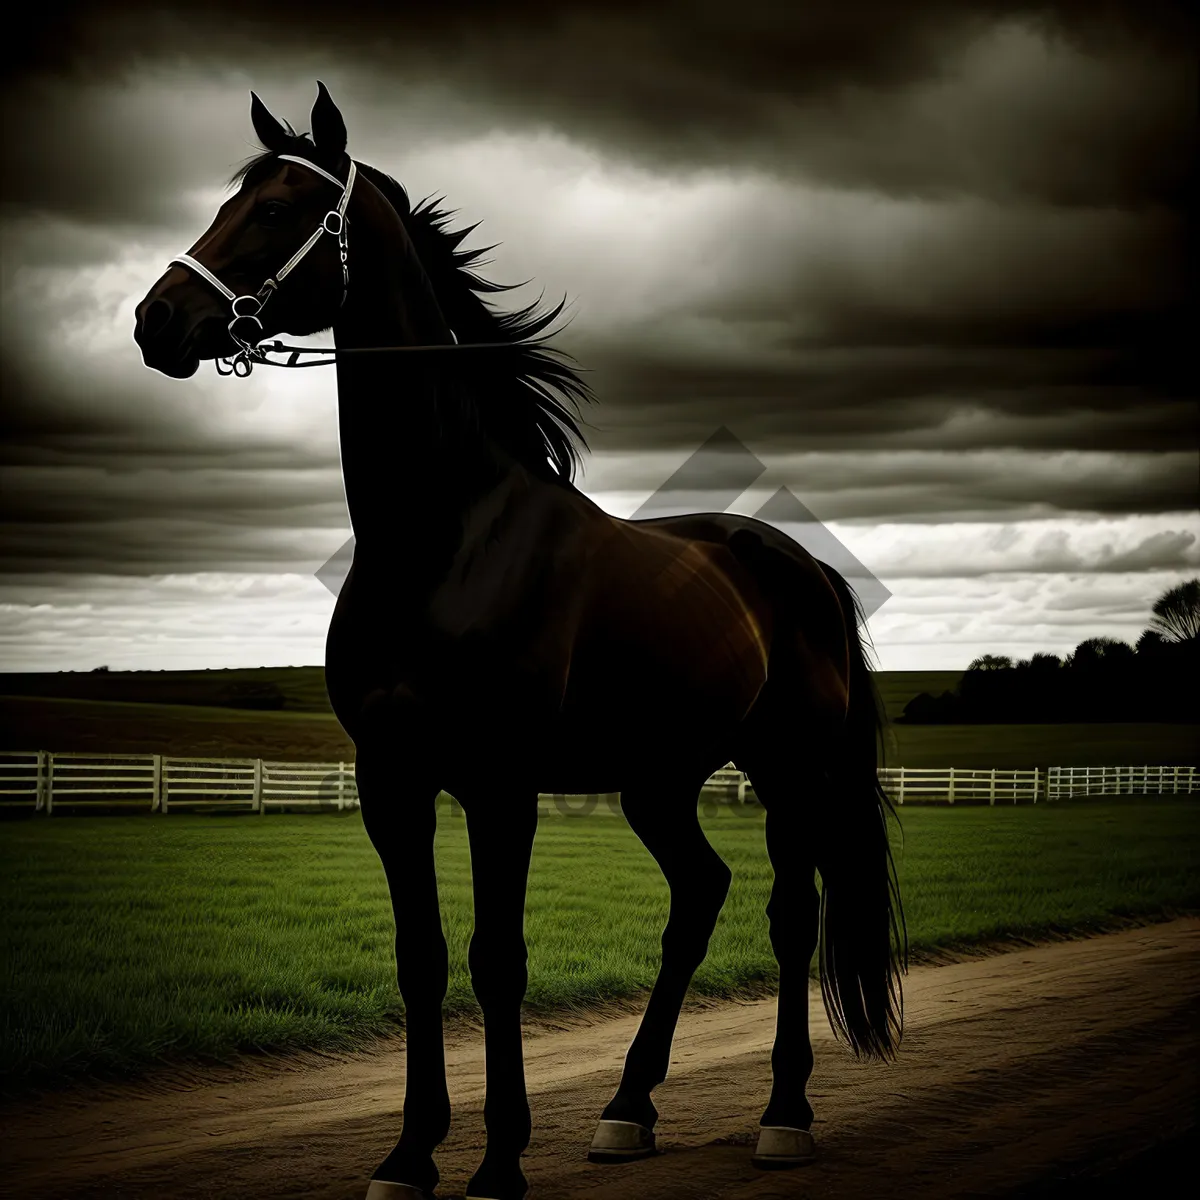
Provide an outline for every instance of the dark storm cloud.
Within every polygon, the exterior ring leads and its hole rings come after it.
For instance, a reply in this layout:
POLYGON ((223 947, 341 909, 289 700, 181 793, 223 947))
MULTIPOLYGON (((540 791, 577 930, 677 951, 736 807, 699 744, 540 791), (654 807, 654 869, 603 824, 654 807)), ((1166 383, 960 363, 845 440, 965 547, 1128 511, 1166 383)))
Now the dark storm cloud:
MULTIPOLYGON (((170 215, 170 185, 185 176, 217 114, 204 107, 175 114, 175 138, 144 157, 146 127, 162 116, 132 93, 102 101, 102 88, 166 66, 214 74, 238 69, 258 85, 320 73, 352 95, 393 98, 397 114, 423 86, 440 89, 452 125, 472 104, 498 125, 551 128, 660 168, 747 167, 904 195, 972 194, 1070 204, 1119 206, 1181 201, 1189 178, 1194 76, 1185 11, 1174 4, 933 0, 901 4, 852 0, 834 5, 785 5, 772 0, 659 2, 494 3, 481 1, 385 13, 373 5, 211 3, 166 13, 128 4, 55 6, 51 21, 8 43, 15 84, 7 93, 6 127, 21 131, 7 184, 12 199, 156 218, 170 215), (82 89, 101 102, 81 108, 71 102, 82 89)), ((308 108, 289 117, 303 128, 308 108)), ((424 118, 439 124, 436 105, 424 118)))
POLYGON ((1156 387, 1134 352, 1088 348, 856 347, 798 352, 772 364, 748 354, 743 361, 710 361, 687 352, 598 346, 584 359, 594 366, 594 385, 607 402, 590 415, 597 429, 591 440, 595 448, 614 451, 697 444, 723 424, 742 437, 781 453, 809 449, 926 449, 1167 450, 1196 445, 1200 430, 1196 401, 1156 387))
MULTIPOLYGON (((1178 208, 1189 180, 1193 81, 1188 22, 1172 4, 995 3, 657 3, 460 4, 384 17, 366 6, 209 4, 171 13, 130 5, 56 6, 52 23, 13 40, 2 101, 8 138, 5 270, 44 274, 111 262, 132 245, 188 244, 211 217, 210 191, 251 150, 245 91, 252 84, 279 114, 305 129, 315 77, 329 81, 359 144, 430 147, 477 135, 552 130, 614 162, 756 181, 763 203, 711 219, 702 240, 652 261, 680 290, 663 311, 612 329, 580 322, 562 339, 595 374, 594 447, 603 452, 693 448, 724 424, 762 455, 821 449, 832 456, 807 468, 804 496, 824 518, 927 521, 1086 513, 1180 512, 1196 505, 1196 409, 1181 361, 1185 229, 1178 208), (904 459, 920 451, 1004 451, 986 459, 904 459), (1023 456, 1029 450, 1112 452, 1096 460, 1023 456), (880 453, 848 465, 835 456, 849 447, 880 453), (811 224, 793 212, 815 194, 811 224)), ((59 347, 54 323, 84 322, 95 299, 86 289, 31 290, 23 275, 5 314, 4 441, 7 566, 21 571, 304 570, 313 535, 343 523, 333 427, 323 447, 244 428, 226 435, 203 416, 204 393, 145 373, 130 343, 126 378, 94 371, 59 347)), ((1097 571, 1177 566, 1193 544, 1172 531, 1153 535, 1097 571)), ((538 184, 500 175, 490 185, 534 210, 538 184)), ((640 221, 637 191, 628 191, 630 229, 640 221)), ((641 466, 632 490, 657 487, 641 466)))
MULTIPOLYGON (((984 547, 981 554, 976 546, 960 546, 942 555, 928 549, 914 562, 911 558, 892 565, 889 574, 908 579, 961 577, 968 574, 989 574, 999 571, 1012 575, 1026 574, 1042 576, 1087 574, 1110 575, 1168 571, 1190 572, 1200 566, 1196 534, 1182 530, 1162 530, 1141 539, 1124 550, 1105 544, 1097 550, 1073 544, 1066 531, 1060 530, 1034 538, 1021 538, 1018 526, 1006 526, 1007 532, 1012 534, 1011 544, 1003 545, 1004 538, 993 539, 999 544, 984 547), (1002 548, 1003 562, 988 561, 989 553, 994 554, 1002 548)), ((1077 597, 1073 604, 1077 610, 1080 606, 1077 597)))
POLYGON ((728 321, 765 321, 790 312, 811 313, 804 340, 846 345, 1097 345, 1155 335, 1164 321, 1182 312, 1188 276, 1178 254, 1186 236, 1183 218, 1163 211, 1132 213, 1096 207, 1081 211, 969 203, 923 208, 905 206, 892 217, 864 214, 858 258, 847 263, 846 245, 809 246, 780 220, 773 229, 729 231, 746 257, 762 264, 696 312, 728 321))

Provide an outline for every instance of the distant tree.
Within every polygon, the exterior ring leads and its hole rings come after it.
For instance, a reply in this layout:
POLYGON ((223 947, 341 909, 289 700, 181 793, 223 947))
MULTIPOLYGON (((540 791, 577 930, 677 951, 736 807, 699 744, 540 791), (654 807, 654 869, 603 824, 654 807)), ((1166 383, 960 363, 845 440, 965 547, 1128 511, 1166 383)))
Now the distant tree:
POLYGON ((1152 606, 1151 630, 1159 633, 1168 642, 1190 642, 1200 640, 1200 577, 1185 582, 1165 591, 1152 606))
POLYGON ((1071 665, 1077 667, 1089 666, 1103 662, 1107 665, 1131 661, 1134 656, 1134 649, 1126 642, 1106 636, 1101 636, 1084 640, 1076 648, 1071 658, 1071 665))
POLYGON ((1146 629, 1139 638, 1135 648, 1137 655, 1142 656, 1161 655, 1170 644, 1158 631, 1151 629, 1146 629))
POLYGON ((972 661, 967 668, 968 671, 992 671, 1012 668, 1013 664, 1012 659, 1008 656, 985 654, 972 661))
POLYGON ((100 665, 93 669, 93 673, 102 672, 109 672, 110 669, 108 665, 100 665))
POLYGON ((1056 670, 1061 669, 1062 661, 1059 656, 1045 652, 1037 652, 1032 655, 1029 661, 1030 668, 1037 671, 1056 670))

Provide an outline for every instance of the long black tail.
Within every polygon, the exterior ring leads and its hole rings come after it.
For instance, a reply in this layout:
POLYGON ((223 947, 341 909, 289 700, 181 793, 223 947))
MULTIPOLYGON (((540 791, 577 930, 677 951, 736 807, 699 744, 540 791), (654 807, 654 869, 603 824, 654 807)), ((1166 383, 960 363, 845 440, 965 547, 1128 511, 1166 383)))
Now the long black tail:
POLYGON ((896 814, 878 779, 885 716, 874 686, 859 625, 863 616, 859 600, 844 578, 826 564, 820 564, 842 603, 849 649, 849 706, 842 739, 828 766, 830 784, 826 811, 819 823, 817 864, 822 880, 819 954, 821 985, 826 1011, 835 1034, 844 1037, 856 1054, 885 1059, 893 1057, 902 1033, 903 1007, 901 976, 907 969, 907 936, 896 871, 889 840, 888 819, 896 814))

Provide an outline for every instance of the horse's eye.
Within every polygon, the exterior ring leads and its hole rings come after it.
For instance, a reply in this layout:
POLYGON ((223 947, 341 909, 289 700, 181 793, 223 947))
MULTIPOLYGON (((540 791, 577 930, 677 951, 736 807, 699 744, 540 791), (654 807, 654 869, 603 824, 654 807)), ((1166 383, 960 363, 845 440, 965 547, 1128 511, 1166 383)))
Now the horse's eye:
POLYGON ((269 201, 259 206, 256 213, 256 220, 261 224, 268 227, 277 227, 283 223, 289 211, 289 205, 278 201, 269 201))

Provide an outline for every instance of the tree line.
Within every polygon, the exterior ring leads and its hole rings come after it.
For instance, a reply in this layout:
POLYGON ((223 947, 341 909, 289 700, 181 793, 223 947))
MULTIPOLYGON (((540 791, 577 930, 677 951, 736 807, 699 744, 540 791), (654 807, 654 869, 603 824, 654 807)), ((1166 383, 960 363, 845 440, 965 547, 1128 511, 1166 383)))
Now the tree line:
POLYGON ((1153 605, 1150 623, 1134 645, 1109 637, 1086 638, 1066 657, 1040 652, 1023 661, 989 653, 972 661, 956 688, 936 696, 924 692, 909 702, 900 721, 915 724, 1141 721, 1185 722, 1200 719, 1200 691, 1196 683, 1200 668, 1200 579, 1193 579, 1166 591, 1153 605))

